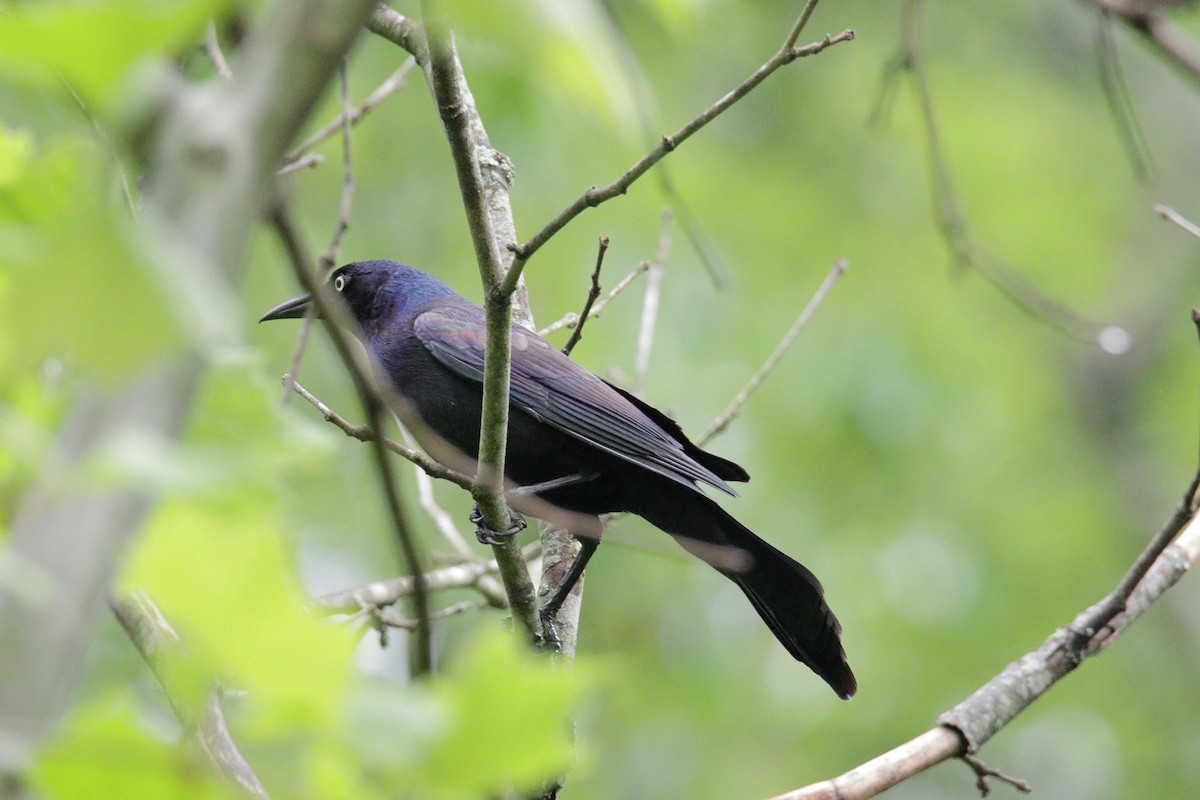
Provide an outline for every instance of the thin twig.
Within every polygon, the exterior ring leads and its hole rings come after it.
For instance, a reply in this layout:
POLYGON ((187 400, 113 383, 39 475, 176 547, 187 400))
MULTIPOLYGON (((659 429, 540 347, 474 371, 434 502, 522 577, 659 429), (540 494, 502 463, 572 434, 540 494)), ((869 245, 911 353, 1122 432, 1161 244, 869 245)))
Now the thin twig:
MULTIPOLYGON (((1163 551, 1125 603, 1125 610, 1112 619, 1105 629, 1096 632, 1081 652, 1072 647, 1076 634, 1108 599, 1080 612, 1073 621, 1056 629, 1038 649, 1013 662, 961 703, 939 717, 939 724, 911 740, 837 777, 778 795, 771 800, 861 800, 875 796, 942 761, 976 752, 994 735, 1015 719, 1021 712, 1084 661, 1108 648, 1134 621, 1144 613, 1200 559, 1200 522, 1192 515, 1172 544, 1163 551)), ((1189 490, 1197 484, 1194 477, 1189 490)))
POLYGON ((343 130, 347 119, 351 126, 355 125, 367 114, 388 97, 403 87, 405 79, 416 65, 416 59, 410 56, 403 64, 372 92, 367 97, 364 101, 348 113, 343 109, 336 118, 327 123, 287 154, 284 159, 284 170, 294 168, 298 162, 312 155, 307 152, 339 131, 343 130))
POLYGON ((963 754, 960 758, 976 774, 976 786, 982 797, 986 798, 990 793, 991 787, 988 779, 993 778, 1009 785, 1021 792, 1028 794, 1033 791, 1031 785, 1023 779, 1015 778, 989 766, 976 756, 969 754, 963 754))
POLYGON ((563 354, 569 356, 572 351, 581 338, 583 329, 593 306, 601 291, 599 279, 605 255, 610 243, 609 236, 602 236, 599 240, 598 252, 595 267, 591 277, 591 286, 582 310, 574 327, 572 334, 562 349, 563 354))
POLYGON ((340 95, 342 100, 341 127, 343 150, 343 183, 340 197, 338 217, 329 243, 318 263, 319 274, 323 275, 333 268, 337 261, 342 240, 349 226, 356 184, 353 173, 351 140, 352 112, 350 105, 350 95, 347 63, 344 59, 339 74, 340 95))
POLYGON ((88 105, 62 75, 58 75, 59 82, 66 90, 88 124, 93 134, 101 144, 108 151, 117 171, 117 175, 123 198, 132 218, 137 221, 140 211, 138 202, 134 195, 128 175, 121 157, 121 151, 102 128, 88 105))
POLYGON ((645 376, 648 372, 661 295, 661 286, 665 273, 665 266, 671 248, 672 212, 668 207, 663 211, 658 248, 649 268, 644 296, 631 385, 631 391, 635 394, 641 394, 645 376))
MULTIPOLYGON (((402 576, 374 582, 349 590, 331 593, 314 599, 311 604, 318 613, 329 614, 353 614, 368 606, 388 606, 413 593, 419 583, 411 576, 402 576)), ((499 573, 499 564, 493 559, 488 561, 471 561, 426 571, 423 575, 420 585, 429 591, 469 588, 479 588, 481 578, 499 573)), ((522 558, 528 562, 536 561, 541 555, 541 543, 534 541, 522 551, 522 558)), ((491 605, 504 607, 505 599, 502 595, 497 598, 483 592, 491 605)))
MULTIPOLYGON (((434 611, 430 618, 437 620, 443 619, 470 611, 486 607, 486 603, 481 604, 477 601, 463 600, 441 609, 434 611)), ((381 613, 377 617, 378 623, 385 626, 410 631, 416 631, 418 621, 387 616, 381 613)))
POLYGON ((1140 124, 1121 62, 1118 48, 1113 36, 1111 14, 1102 10, 1097 17, 1097 56, 1101 85, 1122 145, 1126 151, 1137 180, 1146 180, 1149 175, 1152 157, 1140 124))
POLYGON ((303 169, 314 168, 324 163, 325 157, 318 153, 309 153, 295 161, 288 163, 284 166, 278 169, 276 173, 277 177, 283 177, 303 169))
MULTIPOLYGON (((383 437, 381 441, 386 448, 409 461, 430 477, 449 481, 469 491, 473 482, 470 477, 445 467, 414 448, 407 447, 387 437, 383 437)), ((293 381, 293 390, 317 409, 326 421, 333 424, 349 436, 363 442, 370 442, 376 439, 375 433, 367 425, 356 425, 348 421, 316 397, 297 381, 293 381)))
POLYGON ((232 80, 233 74, 223 54, 214 20, 210 19, 207 24, 205 44, 206 53, 213 64, 217 74, 224 81, 232 80))
MULTIPOLYGON (((640 275, 648 271, 651 265, 650 260, 644 260, 639 263, 623 278, 615 285, 613 289, 593 306, 590 313, 590 318, 599 318, 606 307, 615 297, 621 293, 640 275)), ((572 328, 579 323, 579 315, 574 312, 570 312, 537 332, 543 336, 563 328, 572 328)))
POLYGON ((774 350, 759 369, 739 392, 722 413, 716 417, 697 441, 701 447, 724 430, 739 413, 750 397, 774 369, 793 344, 801 331, 827 296, 834 283, 847 269, 846 259, 840 259, 834 265, 821 284, 797 317, 774 350))
POLYGON ((1158 9, 1147 12, 1144 4, 1132 3, 1127 0, 1090 0, 1092 4, 1120 19, 1129 27, 1142 35, 1174 66, 1186 77, 1195 82, 1200 82, 1200 50, 1195 41, 1158 9))
POLYGON ((1176 225, 1189 234, 1196 238, 1200 238, 1200 227, 1173 209, 1163 204, 1158 204, 1154 206, 1154 211, 1162 217, 1172 223, 1176 225))
MULTIPOLYGON (((377 387, 370 377, 372 371, 370 366, 361 362, 362 356, 350 346, 346 333, 356 324, 345 307, 330 295, 332 291, 315 276, 284 203, 280 200, 271 211, 270 221, 283 242, 297 280, 312 295, 317 315, 328 323, 326 329, 338 354, 350 375, 371 428, 377 432, 382 431, 384 402, 378 393, 390 391, 386 386, 377 387)), ((410 573, 416 577, 424 573, 423 562, 402 509, 391 466, 381 433, 370 439, 382 492, 392 528, 410 573)), ((413 638, 411 652, 413 656, 412 670, 416 677, 430 672, 433 664, 429 598, 423 583, 416 580, 412 597, 414 615, 422 622, 413 638)), ((386 405, 394 411, 404 402, 392 393, 387 395, 386 405)))
POLYGON ((922 0, 905 0, 902 15, 902 38, 900 51, 887 68, 881 100, 877 108, 881 111, 890 105, 883 100, 891 97, 891 81, 905 72, 909 77, 916 95, 924 132, 930 169, 931 191, 936 221, 945 244, 956 266, 970 267, 1025 313, 1061 332, 1084 341, 1091 341, 1109 351, 1114 342, 1128 343, 1128 333, 1117 326, 1087 319, 1066 305, 1051 298, 1002 259, 991 253, 977 242, 970 232, 946 156, 935 114, 929 81, 924 70, 922 0))
MULTIPOLYGON (((451 516, 437 501, 434 492, 432 479, 429 472, 422 466, 414 462, 414 474, 418 491, 418 501, 421 507, 434 523, 439 532, 457 553, 469 559, 474 558, 474 551, 459 531, 451 516)), ((416 443, 409 432, 397 421, 406 445, 411 451, 416 452, 416 443)), ((470 479, 461 475, 468 482, 465 488, 469 489, 470 479)))
POLYGON ((553 236, 582 212, 625 193, 634 182, 681 144, 745 96, 779 68, 800 58, 820 53, 832 45, 853 40, 854 31, 846 30, 834 36, 826 35, 823 39, 803 47, 796 47, 797 42, 819 0, 809 0, 778 52, 741 83, 674 133, 663 137, 658 145, 617 179, 602 187, 591 187, 524 243, 510 246, 516 257, 507 277, 505 290, 515 283, 528 259, 553 236))

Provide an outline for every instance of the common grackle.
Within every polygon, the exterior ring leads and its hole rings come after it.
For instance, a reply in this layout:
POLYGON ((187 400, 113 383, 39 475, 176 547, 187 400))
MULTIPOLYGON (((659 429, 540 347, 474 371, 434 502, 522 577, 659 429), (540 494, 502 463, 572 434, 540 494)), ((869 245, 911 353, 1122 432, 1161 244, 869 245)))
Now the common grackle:
MULTIPOLYGON (((671 535, 682 547, 713 564, 738 585, 785 649, 826 681, 841 698, 850 699, 857 687, 839 639, 840 625, 823 598, 823 588, 811 572, 736 521, 702 491, 700 483, 737 496, 727 482, 750 479, 740 466, 699 449, 668 416, 578 365, 533 332, 514 325, 512 332, 511 404, 505 473, 507 484, 533 488, 532 493, 507 495, 515 508, 579 533, 583 548, 563 585, 547 605, 551 619, 596 546, 599 527, 596 515, 609 512, 632 512, 671 535)), ((357 332, 401 399, 401 419, 431 456, 461 471, 473 471, 479 443, 485 346, 485 312, 427 273, 399 263, 384 260, 352 263, 335 270, 328 281, 362 328, 357 332)), ((269 310, 259 321, 303 317, 313 299, 305 294, 269 310)))

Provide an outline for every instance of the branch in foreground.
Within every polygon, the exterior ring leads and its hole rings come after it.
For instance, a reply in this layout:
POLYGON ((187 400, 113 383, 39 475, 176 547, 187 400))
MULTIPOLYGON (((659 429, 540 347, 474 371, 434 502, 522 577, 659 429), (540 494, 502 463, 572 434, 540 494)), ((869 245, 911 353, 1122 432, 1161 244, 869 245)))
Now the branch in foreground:
MULTIPOLYGON (((178 439, 206 362, 194 354, 183 352, 125 378, 119 389, 81 393, 60 430, 54 455, 60 468, 38 476, 23 497, 13 501, 5 552, 11 562, 38 569, 51 584, 61 587, 53 603, 31 604, 0 591, 0 639, 5 645, 0 662, 0 782, 23 771, 34 748, 52 731, 77 695, 75 689, 102 603, 126 545, 137 532, 158 489, 152 486, 109 487, 100 493, 83 481, 64 486, 61 477, 94 462, 116 437, 136 434, 139 441, 168 442, 178 439)), ((140 231, 149 245, 159 247, 163 263, 187 264, 186 270, 208 287, 232 286, 241 271, 250 230, 261 209, 273 171, 289 140, 301 125, 371 9, 364 0, 272 2, 239 50, 239 63, 246 66, 241 80, 196 86, 173 85, 169 95, 157 98, 165 115, 142 151, 151 159, 146 173, 151 185, 140 231)), ((195 307, 197 321, 212 311, 195 307)))
POLYGON ((582 212, 625 193, 633 183, 678 146, 745 96, 779 68, 803 57, 819 54, 832 45, 853 40, 855 32, 847 30, 833 36, 827 34, 822 40, 799 48, 795 44, 819 0, 808 0, 799 18, 792 28, 779 51, 740 84, 699 115, 672 134, 663 136, 662 141, 650 152, 610 184, 602 187, 591 187, 526 242, 510 246, 516 258, 506 279, 505 289, 515 285, 523 267, 530 257, 552 237, 582 212))
MULTIPOLYGON (((353 329, 356 324, 343 304, 331 295, 333 291, 314 275, 309 258, 288 213, 286 205, 281 200, 271 210, 270 221, 280 238, 298 282, 312 295, 317 314, 325 321, 328 335, 352 380, 371 429, 382 431, 385 405, 394 411, 404 403, 388 386, 378 384, 371 379, 372 370, 365 357, 350 346, 346 332, 353 329)), ((411 574, 417 576, 424 572, 421 558, 401 505, 391 464, 380 436, 374 436, 370 440, 385 505, 402 554, 411 574)), ((412 598, 414 616, 420 621, 414 636, 411 652, 413 656, 412 672, 417 676, 432 671, 432 628, 428 595, 423 584, 416 582, 412 598)))
MULTIPOLYGON (((1129 597, 1123 609, 1079 651, 1074 645, 1078 631, 1086 628, 1108 601, 1107 597, 1052 633, 1038 649, 1013 662, 977 691, 940 717, 938 726, 840 776, 776 796, 771 800, 860 800, 871 797, 946 759, 973 753, 1085 659, 1104 650, 1200 559, 1200 520, 1194 513, 1184 520, 1177 513, 1171 517, 1178 538, 1164 550, 1129 597)), ((1194 491, 1198 478, 1189 487, 1194 491)))
POLYGON ((844 258, 836 262, 822 283, 788 330, 780 342, 764 363, 726 408, 710 425, 697 441, 701 447, 725 429, 732 420, 738 415, 745 404, 765 379, 775 368, 790 348, 801 331, 826 297, 833 284, 847 270, 847 263, 844 258))
POLYGON ((228 782, 249 797, 267 798, 268 794, 232 739, 225 722, 221 688, 215 687, 209 694, 202 719, 197 720, 179 703, 173 690, 160 667, 159 655, 163 650, 179 645, 179 637, 146 593, 136 592, 126 599, 109 598, 110 608, 159 683, 177 719, 185 729, 194 733, 201 748, 217 772, 228 782))

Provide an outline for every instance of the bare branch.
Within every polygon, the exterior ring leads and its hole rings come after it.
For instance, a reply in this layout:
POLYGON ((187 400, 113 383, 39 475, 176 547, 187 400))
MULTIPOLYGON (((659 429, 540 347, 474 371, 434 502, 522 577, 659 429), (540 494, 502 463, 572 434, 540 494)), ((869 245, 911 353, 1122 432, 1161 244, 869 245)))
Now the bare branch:
POLYGON ((665 273, 665 267, 671 245, 672 211, 668 208, 663 211, 658 247, 648 270, 647 283, 643 298, 643 305, 630 390, 635 394, 640 395, 645 377, 648 371, 661 293, 661 286, 665 273))
POLYGON ((428 46, 423 28, 420 23, 402 15, 380 2, 366 24, 369 31, 398 45, 412 56, 420 66, 427 69, 429 62, 428 46))
POLYGON ((1158 204, 1154 206, 1154 211, 1162 217, 1176 225, 1194 237, 1200 238, 1200 227, 1173 209, 1163 204, 1158 204))
MULTIPOLYGON (((1108 597, 1077 615, 1074 620, 1053 632, 1038 649, 1013 662, 966 699, 939 717, 939 725, 898 747, 835 778, 779 795, 771 800, 859 800, 873 796, 946 759, 975 753, 994 735, 1086 659, 1104 650, 1190 569, 1200 557, 1200 523, 1194 511, 1190 517, 1175 513, 1167 527, 1179 535, 1157 558, 1125 602, 1124 609, 1088 639, 1083 649, 1076 646, 1078 631, 1085 630, 1108 604, 1108 597)), ((1195 489, 1200 480, 1200 474, 1188 486, 1193 507, 1195 489)))
POLYGON ((1009 785, 1021 792, 1027 794, 1032 792, 1032 788, 1029 783, 1021 779, 1009 776, 1002 772, 989 766, 972 754, 965 754, 959 757, 976 774, 976 788, 980 791, 981 797, 987 798, 991 790, 989 779, 993 778, 1009 785))
POLYGON ((923 0, 904 0, 901 49, 888 68, 876 118, 881 119, 883 109, 890 106, 885 101, 891 98, 891 81, 904 72, 910 77, 916 95, 926 140, 932 186, 931 191, 936 219, 944 241, 956 265, 972 268, 1019 308, 1035 319, 1078 339, 1094 342, 1109 352, 1122 352, 1128 348, 1129 332, 1114 325, 1087 319, 1066 305, 1048 296, 1004 261, 980 245, 971 235, 944 151, 933 105, 932 92, 924 69, 922 40, 924 31, 921 13, 923 0), (1113 349, 1115 344, 1125 349, 1113 349))
MULTIPOLYGON (((590 318, 598 318, 609 303, 629 286, 640 275, 648 271, 651 265, 649 259, 640 263, 615 285, 613 289, 593 306, 590 313, 590 318)), ((563 328, 572 328, 579 323, 579 315, 574 312, 570 312, 548 326, 538 331, 539 335, 544 336, 563 328)))
MULTIPOLYGON (((506 214, 498 211, 501 225, 511 225, 511 211, 507 205, 507 182, 495 179, 498 163, 500 173, 508 161, 490 146, 468 91, 448 22, 440 15, 433 0, 421 0, 429 53, 430 83, 448 139, 483 287, 486 317, 486 353, 483 383, 483 405, 478 461, 473 494, 485 524, 493 531, 509 530, 511 515, 503 497, 503 479, 507 445, 513 295, 517 287, 515 274, 512 287, 502 290, 506 267, 487 197, 503 194, 506 214), (485 185, 484 166, 490 164, 492 179, 485 185)), ((504 536, 493 545, 514 616, 533 638, 537 636, 536 593, 514 536, 504 536)))
POLYGON ((591 287, 583 308, 577 319, 573 332, 562 349, 563 355, 569 355, 581 338, 583 328, 588 318, 592 308, 601 290, 599 278, 603 263, 605 254, 611 241, 607 235, 600 238, 596 263, 591 279, 591 287))
POLYGON ((834 44, 853 40, 854 32, 848 29, 834 36, 827 35, 815 43, 802 47, 794 46, 816 5, 817 0, 809 0, 778 52, 735 88, 672 134, 663 136, 661 141, 656 147, 613 182, 602 187, 591 187, 527 241, 510 247, 517 257, 508 275, 508 284, 514 284, 525 262, 553 236, 582 212, 625 193, 634 182, 681 144, 745 96, 779 68, 802 57, 818 54, 834 44))
MULTIPOLYGON (((385 436, 381 441, 386 448, 411 462, 424 473, 431 477, 446 480, 468 490, 473 486, 471 478, 441 465, 416 449, 405 446, 385 436)), ((368 426, 351 423, 331 409, 298 382, 293 381, 293 390, 316 408, 326 421, 333 424, 349 436, 363 442, 371 442, 376 438, 374 433, 368 426)))
MULTIPOLYGON (((314 607, 319 613, 334 614, 354 613, 367 606, 388 606, 413 593, 418 584, 412 576, 401 576, 387 580, 375 582, 350 590, 328 594, 312 601, 314 607)), ((478 588, 482 577, 498 573, 500 568, 495 559, 488 561, 472 561, 423 572, 420 585, 429 591, 468 588, 478 588)), ((535 561, 541 554, 541 545, 535 541, 522 551, 522 558, 527 561, 535 561)), ((503 606, 506 600, 503 596, 493 597, 485 593, 491 605, 503 606)))
POLYGON ((774 369, 790 348, 804 327, 828 294, 834 283, 847 270, 847 262, 843 259, 836 262, 814 294, 762 366, 739 392, 722 413, 717 416, 696 442, 702 446, 724 430, 739 413, 750 397, 774 369))
POLYGON ((326 124, 286 155, 284 159, 285 166, 281 169, 280 174, 299 168, 301 161, 312 156, 308 151, 343 129, 347 120, 351 126, 355 125, 367 114, 387 98, 403 87, 405 79, 416 65, 416 59, 410 56, 403 64, 372 92, 368 96, 362 103, 347 113, 345 108, 337 117, 326 124))
POLYGON ((161 669, 161 652, 179 646, 179 637, 149 596, 142 592, 136 592, 124 599, 110 598, 108 605, 157 680, 176 717, 182 726, 193 731, 201 748, 219 775, 247 796, 259 798, 270 797, 233 740, 225 723, 221 688, 214 687, 206 701, 204 714, 198 719, 180 703, 168 678, 169 673, 161 669))
POLYGON ((303 169, 314 168, 323 164, 325 160, 324 156, 318 153, 310 153, 297 160, 289 163, 277 170, 276 175, 280 178, 303 169))
POLYGON ((1119 19, 1133 30, 1143 35, 1147 41, 1155 47, 1164 58, 1184 75, 1195 82, 1200 82, 1200 49, 1195 41, 1184 33, 1182 29, 1170 21, 1160 8, 1147 12, 1145 4, 1134 3, 1127 0, 1089 0, 1092 4, 1105 13, 1119 19))

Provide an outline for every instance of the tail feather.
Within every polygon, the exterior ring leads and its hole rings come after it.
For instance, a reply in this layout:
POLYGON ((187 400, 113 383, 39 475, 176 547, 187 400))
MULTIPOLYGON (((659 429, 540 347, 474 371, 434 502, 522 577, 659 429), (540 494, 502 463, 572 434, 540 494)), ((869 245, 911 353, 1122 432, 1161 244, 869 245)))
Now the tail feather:
POLYGON ((756 536, 754 544, 746 541, 738 543, 749 552, 752 562, 747 572, 728 576, 741 588, 760 616, 791 655, 808 666, 830 685, 841 698, 848 699, 858 690, 856 680, 848 664, 840 639, 841 625, 824 599, 822 586, 815 576, 803 566, 756 536))
POLYGON ((856 693, 857 685, 840 640, 841 625, 825 601, 823 588, 812 572, 753 533, 707 497, 690 493, 685 497, 660 495, 653 507, 636 509, 636 513, 672 535, 686 549, 700 555, 694 543, 734 549, 746 555, 735 570, 716 563, 712 564, 738 585, 775 636, 794 658, 805 664, 829 684, 840 697, 847 700, 856 693))

